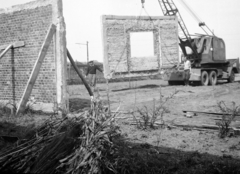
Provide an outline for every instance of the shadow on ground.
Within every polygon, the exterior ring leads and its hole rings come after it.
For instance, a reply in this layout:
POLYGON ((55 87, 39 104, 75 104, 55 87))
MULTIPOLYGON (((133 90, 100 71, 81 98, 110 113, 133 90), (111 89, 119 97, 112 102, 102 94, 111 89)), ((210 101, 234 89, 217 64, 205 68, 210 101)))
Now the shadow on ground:
MULTIPOLYGON (((116 92, 129 90, 138 89, 145 89, 150 88, 148 89, 160 88, 160 85, 150 84, 146 85, 142 85, 135 88, 134 87, 132 88, 125 88, 112 90, 112 92, 116 92)), ((169 85, 161 85, 161 87, 165 87, 169 85)))
MULTIPOLYGON (((202 154, 196 151, 194 152, 186 152, 166 147, 161 147, 161 142, 159 146, 155 146, 145 143, 141 143, 125 137, 121 136, 113 140, 114 148, 115 149, 113 154, 107 154, 104 156, 104 160, 109 162, 115 169, 115 172, 119 173, 134 174, 165 174, 169 173, 186 174, 194 174, 192 173, 201 174, 236 174, 240 173, 240 159, 234 159, 229 156, 222 157, 211 155, 206 153, 202 154)), ((17 133, 21 131, 26 128, 16 126, 15 124, 8 125, 0 124, 2 133, 6 128, 5 133, 13 132, 9 135, 17 137, 18 135, 17 133), (10 126, 13 128, 10 129, 6 126, 10 126)), ((10 142, 1 138, 0 141, 2 144, 0 152, 4 152, 4 145, 10 147, 15 147, 17 143, 10 142)), ((28 133, 32 134, 35 130, 34 128, 30 129, 28 127, 28 131, 24 131, 25 136, 22 137, 27 138, 28 133)), ((115 173, 109 170, 108 168, 103 169, 103 173, 115 173)), ((19 139, 21 140, 20 136, 19 139)))
POLYGON ((6 149, 10 147, 15 146, 16 142, 18 143, 21 141, 19 140, 27 139, 31 138, 35 133, 35 126, 34 124, 30 124, 27 126, 23 126, 17 125, 13 123, 8 123, 10 122, 2 121, 4 122, 0 122, 0 152, 5 150, 6 149))
POLYGON ((70 112, 73 112, 84 109, 85 108, 90 108, 91 104, 91 101, 88 99, 77 98, 73 98, 69 100, 69 108, 70 112))
POLYGON ((122 139, 117 143, 119 147, 118 148, 118 157, 121 161, 117 161, 122 165, 118 167, 118 172, 123 173, 127 173, 150 174, 157 173, 155 174, 166 173, 189 174, 197 173, 200 174, 218 174, 222 173, 227 174, 236 174, 240 173, 240 159, 234 159, 229 156, 222 157, 211 155, 206 153, 202 154, 196 151, 194 152, 188 152, 177 150, 172 148, 157 146, 153 146, 149 144, 145 143, 135 143, 127 141, 122 139))

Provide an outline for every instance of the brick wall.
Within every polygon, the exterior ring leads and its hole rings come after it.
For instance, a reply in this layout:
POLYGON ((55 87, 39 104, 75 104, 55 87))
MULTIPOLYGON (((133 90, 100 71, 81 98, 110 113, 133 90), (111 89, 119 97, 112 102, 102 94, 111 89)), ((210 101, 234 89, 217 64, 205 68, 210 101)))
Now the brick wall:
MULTIPOLYGON (((58 0, 41 0, 5 9, 0 9, 0 46, 13 43, 19 41, 24 41, 25 46, 9 50, 7 54, 0 60, 0 100, 7 101, 14 101, 18 102, 21 98, 34 65, 36 61, 41 47, 43 43, 50 25, 57 22, 56 19, 61 12, 55 9, 58 3, 62 3, 58 0)), ((56 34, 52 40, 45 57, 38 76, 33 88, 31 96, 35 98, 37 102, 48 103, 54 103, 57 101, 56 70, 57 65, 55 56, 56 54, 56 43, 56 34)))
POLYGON ((173 64, 178 62, 178 27, 177 18, 174 16, 171 17, 167 16, 151 17, 147 17, 141 16, 140 20, 138 17, 129 16, 102 16, 103 34, 104 56, 104 73, 105 78, 112 78, 142 76, 147 76, 157 74, 161 71, 161 68, 167 67, 173 64), (153 32, 154 51, 154 55, 150 57, 132 57, 131 52, 130 34, 133 32, 153 32))

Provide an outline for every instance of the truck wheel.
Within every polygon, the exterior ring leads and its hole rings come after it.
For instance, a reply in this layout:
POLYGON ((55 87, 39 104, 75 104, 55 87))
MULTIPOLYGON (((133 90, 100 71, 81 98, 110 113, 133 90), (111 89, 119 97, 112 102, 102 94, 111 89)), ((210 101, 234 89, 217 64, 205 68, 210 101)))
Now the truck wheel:
POLYGON ((209 79, 210 85, 215 86, 217 83, 217 75, 215 71, 211 71, 209 75, 209 79))
POLYGON ((235 80, 235 74, 233 70, 231 70, 230 76, 228 80, 229 83, 233 83, 235 80))
POLYGON ((201 83, 203 86, 207 86, 209 83, 209 77, 207 72, 205 71, 204 70, 201 74, 201 83))

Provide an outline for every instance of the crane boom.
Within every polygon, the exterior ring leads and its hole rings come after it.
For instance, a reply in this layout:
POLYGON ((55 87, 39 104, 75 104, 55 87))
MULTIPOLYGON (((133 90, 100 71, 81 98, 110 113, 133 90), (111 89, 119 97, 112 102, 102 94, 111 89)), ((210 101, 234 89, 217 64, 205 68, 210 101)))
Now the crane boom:
POLYGON ((174 0, 158 0, 160 6, 165 17, 166 16, 177 16, 178 18, 178 22, 179 26, 181 29, 184 35, 184 37, 189 38, 190 36, 190 35, 182 18, 176 6, 173 1, 174 0))
POLYGON ((179 39, 181 43, 183 41, 181 40, 185 38, 187 39, 189 43, 189 47, 192 49, 195 56, 196 57, 198 57, 198 54, 196 48, 195 50, 191 44, 191 38, 187 28, 180 14, 178 9, 173 1, 174 0, 158 0, 160 6, 165 17, 166 16, 177 16, 178 18, 178 24, 183 34, 181 37, 179 33, 179 39))

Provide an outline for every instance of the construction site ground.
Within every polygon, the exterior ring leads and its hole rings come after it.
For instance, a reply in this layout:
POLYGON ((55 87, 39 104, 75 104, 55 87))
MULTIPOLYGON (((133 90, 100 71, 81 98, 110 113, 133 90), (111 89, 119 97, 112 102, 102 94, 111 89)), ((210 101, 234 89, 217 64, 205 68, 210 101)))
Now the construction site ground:
MULTIPOLYGON (((236 82, 232 83, 220 82, 215 86, 185 86, 181 85, 177 86, 169 86, 166 81, 160 80, 142 80, 144 81, 122 82, 109 84, 109 95, 111 107, 111 111, 115 111, 120 105, 120 110, 121 114, 117 116, 116 120, 120 127, 124 136, 132 142, 176 149, 183 151, 191 151, 208 154, 220 157, 228 157, 240 159, 240 136, 238 131, 230 137, 222 138, 218 138, 218 130, 214 129, 200 128, 205 125, 211 125, 216 126, 216 121, 222 117, 218 116, 198 113, 191 118, 186 117, 183 112, 185 110, 207 112, 221 112, 217 104, 218 102, 223 101, 230 107, 234 101, 238 107, 240 104, 240 83, 236 82), (146 107, 150 109, 153 108, 153 100, 156 99, 156 106, 159 104, 160 92, 162 96, 162 101, 175 92, 178 91, 165 105, 168 110, 163 117, 166 126, 163 128, 160 126, 153 129, 142 130, 137 128, 132 115, 131 112, 139 108, 146 107), (190 125, 190 128, 184 127, 175 127, 170 125, 190 125), (197 129, 193 127, 197 125, 197 129)), ((89 107, 90 102, 88 94, 84 86, 82 85, 69 86, 70 106, 72 111, 77 110, 80 108, 89 107)), ((107 84, 98 84, 98 87, 101 100, 107 105, 107 84)), ((236 117, 236 121, 232 123, 232 127, 239 128, 240 126, 240 117, 236 117)))
MULTIPOLYGON (((239 106, 240 104, 240 82, 229 83, 223 82, 215 86, 169 86, 164 80, 148 80, 113 83, 109 83, 109 94, 106 84, 98 84, 99 92, 95 92, 95 96, 101 100, 107 108, 108 104, 108 93, 110 100, 110 106, 113 115, 118 108, 119 114, 117 114, 115 120, 121 131, 121 135, 119 138, 123 140, 117 143, 120 150, 120 156, 129 162, 120 167, 125 167, 129 165, 136 170, 136 168, 145 173, 142 169, 146 169, 149 173, 153 168, 164 173, 240 173, 240 135, 238 131, 228 137, 222 138, 218 136, 219 131, 216 129, 210 129, 203 126, 206 125, 216 126, 216 121, 222 117, 218 116, 197 113, 197 115, 190 118, 184 116, 183 110, 199 111, 204 112, 220 112, 217 102, 223 101, 230 107, 233 101, 239 106), (164 126, 160 124, 154 128, 141 129, 137 128, 136 123, 133 118, 132 112, 145 107, 149 109, 153 108, 153 101, 155 100, 156 108, 159 104, 160 94, 161 92, 161 100, 165 101, 167 97, 177 92, 165 105, 167 111, 163 116, 164 126), (181 125, 180 127, 175 125, 181 125)), ((18 117, 10 116, 0 117, 0 153, 5 152, 7 148, 15 147, 19 139, 28 139, 35 133, 35 127, 41 124, 52 117, 59 117, 55 114, 46 115, 40 112, 33 113, 31 112, 18 117)), ((70 110, 69 117, 81 115, 81 113, 90 108, 91 101, 87 91, 83 85, 71 85, 67 87, 70 98, 70 110)), ((240 117, 237 117, 231 126, 237 128, 240 126, 240 117)))

